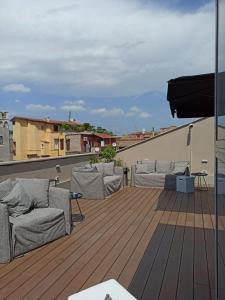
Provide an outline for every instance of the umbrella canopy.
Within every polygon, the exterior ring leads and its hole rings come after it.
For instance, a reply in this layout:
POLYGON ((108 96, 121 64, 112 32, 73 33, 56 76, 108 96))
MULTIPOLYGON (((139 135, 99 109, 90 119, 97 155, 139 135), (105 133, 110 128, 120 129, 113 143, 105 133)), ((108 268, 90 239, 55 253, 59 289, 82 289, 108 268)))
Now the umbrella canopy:
POLYGON ((207 117, 214 116, 214 73, 209 74, 204 74, 192 76, 187 76, 181 77, 174 79, 168 80, 168 86, 167 99, 170 103, 170 107, 173 118, 176 112, 177 118, 190 118, 207 117))

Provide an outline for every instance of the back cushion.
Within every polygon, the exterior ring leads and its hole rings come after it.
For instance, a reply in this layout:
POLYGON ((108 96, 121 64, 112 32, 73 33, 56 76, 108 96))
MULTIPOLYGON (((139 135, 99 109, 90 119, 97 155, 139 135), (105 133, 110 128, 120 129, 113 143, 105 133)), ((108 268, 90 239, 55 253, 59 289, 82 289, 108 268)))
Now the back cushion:
POLYGON ((177 175, 181 175, 185 174, 185 172, 188 166, 188 162, 186 161, 175 161, 174 164, 173 174, 177 175))
POLYGON ((21 178, 17 178, 16 181, 20 183, 26 192, 29 196, 32 202, 34 207, 38 208, 42 208, 50 206, 49 205, 49 180, 47 179, 31 179, 21 178))
POLYGON ((13 188, 13 185, 10 179, 8 179, 0 183, 0 201, 6 196, 10 193, 13 188))
POLYGON ((136 174, 148 174, 149 173, 148 170, 148 164, 142 164, 138 163, 137 165, 136 163, 136 174))
POLYGON ((172 162, 170 161, 156 161, 156 172, 159 173, 163 173, 167 174, 172 172, 172 162))
POLYGON ((143 161, 142 159, 142 164, 147 164, 148 168, 147 167, 148 173, 155 173, 156 169, 155 170, 156 166, 156 161, 154 160, 144 159, 143 161))
POLYGON ((96 163, 91 165, 93 166, 91 167, 96 167, 98 172, 104 174, 104 163, 96 163))
POLYGON ((15 217, 19 216, 29 211, 33 204, 32 200, 26 192, 25 190, 19 182, 16 182, 16 183, 12 190, 8 195, 4 197, 2 202, 6 204, 7 204, 9 213, 10 216, 15 217))
POLYGON ((103 166, 104 172, 104 176, 110 176, 114 175, 114 162, 109 162, 111 163, 104 163, 103 166))

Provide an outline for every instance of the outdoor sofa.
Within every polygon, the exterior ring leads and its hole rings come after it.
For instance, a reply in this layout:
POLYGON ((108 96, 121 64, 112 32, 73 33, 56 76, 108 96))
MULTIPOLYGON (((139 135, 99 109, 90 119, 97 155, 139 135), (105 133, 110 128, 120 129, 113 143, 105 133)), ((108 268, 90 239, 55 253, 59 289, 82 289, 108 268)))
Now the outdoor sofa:
POLYGON ((114 162, 109 163, 99 163, 77 167, 76 166, 72 169, 71 188, 71 192, 77 192, 82 193, 84 198, 91 199, 103 199, 115 192, 119 190, 123 185, 123 167, 114 166, 114 162))
POLYGON ((176 175, 189 175, 189 161, 170 161, 152 160, 146 159, 139 161, 134 165, 132 165, 131 170, 131 185, 138 187, 158 187, 168 189, 176 189, 176 175))
POLYGON ((68 190, 55 187, 49 187, 49 180, 45 179, 22 179, 18 178, 14 182, 9 179, 1 183, 0 184, 0 263, 5 263, 11 261, 15 257, 23 254, 33 249, 43 245, 58 238, 71 233, 71 208, 68 190))

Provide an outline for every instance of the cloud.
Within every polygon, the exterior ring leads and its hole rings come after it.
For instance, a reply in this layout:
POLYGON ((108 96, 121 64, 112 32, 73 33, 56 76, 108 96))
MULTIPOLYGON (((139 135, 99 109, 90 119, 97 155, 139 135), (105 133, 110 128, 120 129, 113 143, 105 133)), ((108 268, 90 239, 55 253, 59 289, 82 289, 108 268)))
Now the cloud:
POLYGON ((54 107, 49 105, 35 104, 29 104, 25 106, 26 110, 31 111, 38 111, 36 112, 43 111, 41 112, 50 111, 54 111, 57 109, 54 107))
POLYGON ((104 107, 100 108, 93 109, 91 110, 91 114, 103 116, 101 117, 122 117, 120 116, 127 117, 131 117, 133 116, 141 118, 149 118, 150 116, 150 114, 149 113, 144 111, 138 107, 136 106, 132 106, 126 113, 122 108, 116 107, 118 108, 114 108, 108 109, 104 107))
POLYGON ((28 87, 24 86, 24 84, 12 83, 13 84, 9 84, 3 87, 2 88, 3 91, 6 92, 17 92, 24 93, 28 93, 32 90, 28 87))
POLYGON ((98 109, 93 109, 92 108, 91 113, 96 115, 100 115, 104 117, 120 117, 124 115, 124 110, 121 108, 114 108, 110 109, 102 108, 96 108, 98 109))
POLYGON ((0 31, 1 38, 0 61, 0 84, 22 81, 52 90, 57 95, 59 91, 69 95, 74 94, 81 96, 127 96, 143 94, 148 91, 165 91, 167 84, 167 80, 178 76, 208 72, 214 70, 214 12, 211 6, 205 6, 197 10, 186 13, 160 6, 156 1, 148 1, 132 0, 95 0, 82 0, 68 0, 66 6, 62 6, 62 0, 49 1, 43 0, 35 1, 23 0, 19 1, 9 0, 2 0, 2 5, 5 9, 0 11, 1 26, 0 31), (99 18, 100 14, 105 18, 99 18))
POLYGON ((74 101, 66 100, 65 102, 64 100, 64 105, 60 108, 64 111, 78 112, 86 110, 85 109, 85 102, 84 100, 80 100, 74 101))
POLYGON ((133 117, 133 116, 141 118, 149 118, 151 116, 150 113, 147 112, 142 110, 142 109, 136 106, 132 106, 126 114, 127 117, 133 117))

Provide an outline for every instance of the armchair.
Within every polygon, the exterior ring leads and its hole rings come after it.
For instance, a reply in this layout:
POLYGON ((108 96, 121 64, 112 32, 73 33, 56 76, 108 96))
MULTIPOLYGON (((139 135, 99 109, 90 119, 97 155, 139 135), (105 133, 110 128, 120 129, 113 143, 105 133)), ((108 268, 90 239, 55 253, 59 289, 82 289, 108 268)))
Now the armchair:
POLYGON ((103 199, 108 196, 117 191, 123 186, 123 168, 111 165, 112 166, 111 171, 109 168, 111 163, 100 163, 91 166, 93 167, 74 167, 72 171, 71 186, 71 192, 78 192, 83 194, 84 198, 91 199, 103 199))
POLYGON ((10 216, 7 204, 0 203, 0 263, 5 263, 10 261, 17 256, 25 253, 31 250, 41 246, 60 237, 71 233, 71 207, 69 197, 69 191, 64 189, 54 187, 50 187, 49 192, 49 206, 41 208, 34 208, 26 213, 16 217, 10 216))

